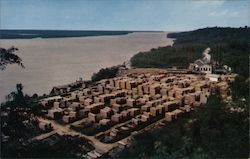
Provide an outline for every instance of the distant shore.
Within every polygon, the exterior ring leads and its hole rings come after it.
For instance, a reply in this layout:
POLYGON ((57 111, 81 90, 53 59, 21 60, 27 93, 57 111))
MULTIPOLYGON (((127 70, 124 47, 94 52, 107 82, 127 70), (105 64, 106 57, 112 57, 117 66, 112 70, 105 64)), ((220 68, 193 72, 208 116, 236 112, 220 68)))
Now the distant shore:
POLYGON ((84 37, 95 36, 114 35, 125 35, 129 33, 133 33, 130 31, 87 31, 69 30, 0 30, 1 34, 0 39, 24 39, 43 38, 57 38, 76 37, 84 37))
POLYGON ((99 30, 101 31, 95 30, 0 30, 1 34, 0 35, 0 39, 27 39, 46 38, 70 38, 81 37, 100 36, 109 36, 120 35, 124 35, 135 32, 164 32, 162 31, 121 31, 103 30, 99 30))

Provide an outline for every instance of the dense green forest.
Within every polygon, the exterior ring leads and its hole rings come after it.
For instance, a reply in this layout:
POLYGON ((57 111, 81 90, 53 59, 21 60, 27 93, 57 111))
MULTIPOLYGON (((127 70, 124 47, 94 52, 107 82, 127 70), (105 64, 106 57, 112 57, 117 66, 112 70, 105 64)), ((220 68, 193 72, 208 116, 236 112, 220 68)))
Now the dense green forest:
POLYGON ((250 28, 220 28, 216 27, 201 29, 189 32, 175 33, 169 34, 168 37, 175 38, 175 43, 172 47, 168 46, 150 50, 151 51, 139 53, 132 57, 131 62, 133 67, 157 67, 164 68, 174 66, 181 66, 186 67, 188 63, 201 56, 202 50, 210 46, 211 50, 212 59, 219 61, 221 65, 227 65, 231 67, 233 72, 239 74, 231 85, 233 101, 229 103, 223 103, 217 92, 209 97, 208 103, 196 111, 187 115, 175 122, 144 134, 140 134, 136 136, 133 145, 119 154, 119 157, 160 158, 194 158, 198 159, 203 158, 248 158, 249 156, 249 77, 250 28), (239 111, 229 111, 233 108, 239 111))
POLYGON ((195 43, 195 44, 199 43, 208 44, 206 45, 217 43, 226 43, 238 41, 238 42, 249 41, 250 39, 250 28, 246 26, 244 27, 237 28, 223 27, 217 27, 205 28, 192 31, 176 33, 172 33, 168 34, 168 37, 171 38, 175 38, 175 44, 173 45, 177 45, 191 43, 195 43))
POLYGON ((28 141, 16 142, 12 144, 8 144, 3 146, 2 150, 2 154, 1 157, 4 158, 82 158, 82 155, 87 153, 89 151, 94 149, 85 139, 67 135, 62 136, 56 135, 55 135, 47 139, 46 139, 42 141, 28 141))
POLYGON ((140 67, 144 68, 149 67, 163 68, 175 66, 187 67, 189 63, 202 56, 202 52, 205 48, 210 47, 212 56, 213 59, 217 60, 218 55, 221 55, 220 60, 222 65, 226 64, 233 68, 233 72, 239 73, 243 75, 248 76, 248 66, 247 68, 249 58, 250 28, 246 27, 242 28, 221 28, 216 27, 212 28, 206 28, 188 32, 172 33, 168 34, 168 38, 175 38, 175 43, 171 48, 170 46, 162 47, 145 52, 141 52, 135 55, 131 59, 131 63, 132 67, 140 67))
POLYGON ((206 45, 199 44, 193 45, 186 44, 188 45, 174 46, 175 47, 168 46, 164 47, 160 47, 156 49, 151 49, 150 51, 146 52, 141 52, 135 55, 131 58, 131 61, 132 67, 138 67, 145 68, 149 67, 162 68, 173 67, 171 66, 187 67, 190 62, 196 60, 194 59, 200 58, 202 54, 201 53, 206 47, 206 45))

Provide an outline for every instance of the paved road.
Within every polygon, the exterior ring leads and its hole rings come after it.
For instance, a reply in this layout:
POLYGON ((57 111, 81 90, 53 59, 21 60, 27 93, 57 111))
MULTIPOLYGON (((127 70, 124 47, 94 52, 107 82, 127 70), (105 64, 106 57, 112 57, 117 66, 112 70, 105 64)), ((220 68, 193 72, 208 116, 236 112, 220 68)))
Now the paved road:
POLYGON ((57 133, 56 130, 53 130, 53 131, 39 135, 33 138, 32 140, 42 140, 51 136, 57 133))

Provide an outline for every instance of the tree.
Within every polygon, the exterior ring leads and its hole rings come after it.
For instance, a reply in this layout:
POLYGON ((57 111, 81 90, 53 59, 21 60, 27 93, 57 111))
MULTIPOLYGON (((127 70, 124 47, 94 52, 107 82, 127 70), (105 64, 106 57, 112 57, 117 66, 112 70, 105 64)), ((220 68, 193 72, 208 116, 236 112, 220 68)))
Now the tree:
POLYGON ((7 106, 18 107, 26 107, 27 105, 28 100, 30 97, 26 95, 25 96, 22 90, 23 90, 23 86, 20 82, 20 84, 16 84, 16 90, 11 92, 11 93, 6 96, 7 103, 6 101, 5 105, 7 106))
POLYGON ((7 95, 6 99, 7 97, 8 101, 13 100, 13 101, 20 100, 18 99, 25 97, 23 95, 22 88, 23 90, 23 86, 21 83, 17 84, 16 85, 16 91, 11 92, 9 95, 7 95))
POLYGON ((24 68, 24 64, 23 66, 22 60, 19 56, 14 53, 19 50, 17 49, 19 48, 11 47, 8 49, 0 48, 0 69, 3 70, 5 69, 8 64, 17 64, 21 66, 23 68, 24 68))
POLYGON ((117 74, 119 72, 119 68, 124 66, 122 65, 117 65, 119 66, 115 66, 108 68, 103 68, 96 73, 93 74, 91 78, 92 81, 94 82, 99 81, 103 79, 114 78, 117 74))

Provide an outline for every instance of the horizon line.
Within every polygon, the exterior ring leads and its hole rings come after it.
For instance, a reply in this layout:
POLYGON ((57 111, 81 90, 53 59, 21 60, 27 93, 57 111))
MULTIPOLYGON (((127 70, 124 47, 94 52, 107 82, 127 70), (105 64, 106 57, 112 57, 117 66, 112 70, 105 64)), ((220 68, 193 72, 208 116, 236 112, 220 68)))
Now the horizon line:
POLYGON ((99 29, 101 30, 93 29, 94 30, 88 29, 84 30, 83 28, 83 30, 77 29, 71 29, 73 30, 69 29, 27 29, 29 28, 21 29, 15 28, 5 29, 7 28, 1 29, 0 27, 0 31, 13 30, 20 30, 27 31, 25 30, 40 31, 125 31, 130 32, 128 31, 133 32, 179 32, 192 31, 200 29, 209 28, 239 28, 250 27, 247 25, 243 26, 236 27, 226 26, 211 26, 203 27, 187 30, 135 30, 127 29, 129 30, 121 29, 122 30, 114 29, 115 30, 109 29, 99 29))

